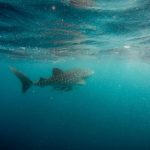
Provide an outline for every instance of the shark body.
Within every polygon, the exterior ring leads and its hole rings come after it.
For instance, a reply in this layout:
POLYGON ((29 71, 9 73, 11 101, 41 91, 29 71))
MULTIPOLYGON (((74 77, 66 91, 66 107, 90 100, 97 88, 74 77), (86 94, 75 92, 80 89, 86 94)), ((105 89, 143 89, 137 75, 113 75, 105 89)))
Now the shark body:
POLYGON ((21 82, 22 84, 22 92, 24 93, 32 86, 38 86, 42 87, 51 85, 52 86, 56 89, 68 91, 71 90, 73 85, 84 85, 85 83, 85 79, 92 75, 94 72, 90 70, 86 69, 85 70, 79 69, 75 69, 67 71, 62 71, 61 69, 57 68, 53 68, 52 76, 47 78, 41 78, 37 81, 34 82, 32 81, 25 75, 23 73, 12 67, 10 67, 10 69, 17 77, 21 82))

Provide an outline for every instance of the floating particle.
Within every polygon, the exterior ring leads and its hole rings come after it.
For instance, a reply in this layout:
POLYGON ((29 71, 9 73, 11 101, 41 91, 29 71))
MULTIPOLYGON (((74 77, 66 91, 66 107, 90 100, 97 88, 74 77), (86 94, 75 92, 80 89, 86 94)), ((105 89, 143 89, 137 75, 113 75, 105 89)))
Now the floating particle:
POLYGON ((51 7, 54 12, 56 10, 56 6, 52 5, 54 6, 51 7))

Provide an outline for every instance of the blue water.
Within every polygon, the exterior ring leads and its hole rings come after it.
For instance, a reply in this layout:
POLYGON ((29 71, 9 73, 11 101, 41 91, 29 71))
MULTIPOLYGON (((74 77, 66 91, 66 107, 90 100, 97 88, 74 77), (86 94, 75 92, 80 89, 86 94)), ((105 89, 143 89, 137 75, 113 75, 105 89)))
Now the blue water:
POLYGON ((103 150, 150 150, 150 47, 150 4, 149 0, 128 0, 124 1, 118 0, 88 0, 86 4, 84 0, 34 0, 30 1, 26 0, 0 0, 0 86, 0 149, 3 150, 103 150), (57 67, 63 70, 75 68, 87 68, 94 70, 95 74, 88 79, 85 85, 75 87, 70 91, 64 91, 56 90, 50 86, 42 88, 38 87, 31 87, 24 95, 21 91, 21 85, 18 79, 12 73, 9 69, 10 65, 21 71, 34 81, 38 80, 41 77, 48 77, 52 75, 52 68, 57 67))

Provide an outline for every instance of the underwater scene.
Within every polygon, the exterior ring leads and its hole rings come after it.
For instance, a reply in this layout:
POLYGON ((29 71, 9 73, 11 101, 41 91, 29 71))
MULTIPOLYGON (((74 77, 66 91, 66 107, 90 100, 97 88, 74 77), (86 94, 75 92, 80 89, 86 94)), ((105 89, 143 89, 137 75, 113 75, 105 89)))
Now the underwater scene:
POLYGON ((150 0, 44 0, 0 0, 0 150, 150 150, 150 0))

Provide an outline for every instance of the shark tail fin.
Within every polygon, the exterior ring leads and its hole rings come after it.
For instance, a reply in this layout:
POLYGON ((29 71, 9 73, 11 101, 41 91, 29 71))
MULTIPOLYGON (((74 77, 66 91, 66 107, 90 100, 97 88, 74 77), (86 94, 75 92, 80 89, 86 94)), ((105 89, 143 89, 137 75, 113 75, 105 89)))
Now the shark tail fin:
POLYGON ((10 69, 16 76, 21 82, 22 84, 22 92, 25 93, 33 84, 33 82, 27 77, 22 73, 18 71, 18 70, 12 67, 10 67, 10 69))

